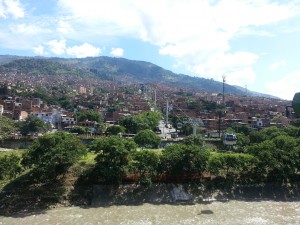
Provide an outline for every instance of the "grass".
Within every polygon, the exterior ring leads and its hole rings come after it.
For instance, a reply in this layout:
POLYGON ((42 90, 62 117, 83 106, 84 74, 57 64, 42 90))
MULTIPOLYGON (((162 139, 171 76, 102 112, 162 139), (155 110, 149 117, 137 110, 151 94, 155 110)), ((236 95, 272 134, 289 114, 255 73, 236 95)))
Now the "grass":
POLYGON ((84 156, 83 155, 82 159, 80 159, 78 163, 83 163, 87 165, 94 165, 95 163, 95 158, 97 155, 97 154, 93 152, 89 152, 84 156))

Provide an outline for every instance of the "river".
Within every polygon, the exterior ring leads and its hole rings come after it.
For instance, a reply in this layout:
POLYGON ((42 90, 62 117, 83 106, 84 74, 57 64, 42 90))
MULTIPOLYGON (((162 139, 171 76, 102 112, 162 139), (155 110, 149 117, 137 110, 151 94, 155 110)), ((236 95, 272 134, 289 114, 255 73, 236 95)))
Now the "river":
POLYGON ((133 206, 116 205, 108 207, 81 208, 79 207, 59 207, 38 213, 30 214, 20 213, 10 217, 0 217, 0 224, 17 225, 37 225, 41 224, 58 225, 70 224, 75 225, 118 225, 144 225, 193 224, 209 224, 214 225, 218 224, 227 225, 242 225, 251 224, 260 225, 264 224, 269 225, 273 224, 288 225, 300 224, 300 201, 289 202, 273 201, 238 201, 232 200, 224 202, 216 201, 205 204, 179 205, 167 204, 145 204, 133 206))

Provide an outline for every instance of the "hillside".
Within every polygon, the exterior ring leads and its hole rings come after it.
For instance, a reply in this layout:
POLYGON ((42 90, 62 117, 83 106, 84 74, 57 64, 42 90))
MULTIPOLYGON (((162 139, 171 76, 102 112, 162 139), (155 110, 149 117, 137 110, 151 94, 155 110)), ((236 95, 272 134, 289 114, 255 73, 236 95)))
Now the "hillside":
MULTIPOLYGON (((208 79, 197 77, 193 77, 182 74, 177 74, 151 63, 143 61, 130 60, 123 58, 115 58, 102 56, 100 57, 91 57, 79 59, 53 58, 30 57, 8 56, 0 56, 0 72, 14 71, 18 71, 22 73, 46 75, 64 75, 64 74, 80 76, 84 78, 84 76, 93 75, 100 79, 105 80, 140 83, 158 83, 181 88, 190 88, 198 90, 204 90, 212 92, 222 92, 223 85, 222 82, 215 81, 212 79, 208 79)), ((241 95, 245 95, 245 91, 243 88, 227 84, 225 84, 226 93, 241 95)), ((275 97, 260 93, 248 91, 248 95, 264 97, 275 97)))

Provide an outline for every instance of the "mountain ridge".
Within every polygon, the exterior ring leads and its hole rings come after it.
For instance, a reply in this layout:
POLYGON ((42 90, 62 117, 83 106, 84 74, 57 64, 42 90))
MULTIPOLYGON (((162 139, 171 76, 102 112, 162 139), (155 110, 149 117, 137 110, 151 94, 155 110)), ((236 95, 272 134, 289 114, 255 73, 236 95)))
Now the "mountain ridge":
MULTIPOLYGON (((222 93, 223 87, 223 83, 216 80, 199 77, 194 77, 183 74, 177 74, 169 70, 167 70, 150 62, 135 60, 131 60, 124 58, 120 58, 104 56, 95 57, 77 58, 41 57, 14 56, 12 55, 0 55, 0 71, 7 70, 19 70, 26 73, 46 74, 48 75, 61 73, 62 74, 73 74, 77 76, 92 75, 104 80, 109 80, 114 81, 121 80, 129 82, 144 83, 160 83, 172 86, 184 88, 188 88, 213 92, 222 93)), ((224 83, 226 93, 241 95, 245 95, 245 88, 224 83)), ((250 96, 273 98, 278 98, 274 96, 247 90, 247 94, 250 96)))

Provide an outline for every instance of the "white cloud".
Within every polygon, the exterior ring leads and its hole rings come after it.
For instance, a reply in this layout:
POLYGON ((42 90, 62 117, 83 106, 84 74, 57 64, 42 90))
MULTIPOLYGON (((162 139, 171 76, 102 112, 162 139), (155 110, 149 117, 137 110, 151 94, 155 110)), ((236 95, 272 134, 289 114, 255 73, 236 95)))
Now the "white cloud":
POLYGON ((19 0, 0 0, 0 17, 2 17, 6 19, 10 16, 11 16, 16 19, 23 18, 25 14, 24 9, 21 4, 19 0))
POLYGON ((44 32, 41 28, 35 25, 31 24, 26 24, 23 23, 19 24, 13 25, 10 27, 10 31, 15 34, 22 35, 32 36, 37 35, 43 32, 44 32))
POLYGON ((68 34, 74 31, 73 30, 73 29, 70 23, 66 22, 67 21, 60 20, 58 23, 57 31, 63 34, 68 34))
POLYGON ((234 51, 231 46, 231 41, 242 35, 272 36, 273 34, 257 28, 267 25, 272 25, 284 20, 291 18, 299 13, 299 5, 292 1, 285 4, 266 0, 241 1, 237 0, 204 1, 194 0, 185 1, 177 0, 152 1, 142 0, 113 0, 109 1, 103 0, 96 1, 92 0, 79 1, 67 0, 59 0, 59 5, 65 15, 73 17, 74 26, 81 24, 84 28, 78 35, 88 35, 91 31, 97 36, 119 37, 124 35, 140 39, 158 46, 160 54, 170 56, 176 59, 178 65, 183 65, 192 72, 204 77, 212 77, 220 81, 222 74, 229 74, 236 83, 249 82, 254 82, 255 74, 252 68, 258 57, 254 53, 243 51, 234 51))
POLYGON ((40 56, 46 55, 45 54, 44 47, 41 45, 38 46, 33 48, 35 54, 39 55, 40 56))
POLYGON ((124 50, 121 48, 112 48, 110 54, 117 57, 122 57, 124 53, 124 50))
POLYGON ((65 53, 66 47, 66 40, 62 39, 60 40, 52 40, 47 43, 48 47, 49 47, 51 52, 57 55, 63 55, 65 53))
POLYGON ((275 81, 272 81, 265 83, 265 86, 268 93, 275 96, 278 96, 284 99, 291 100, 296 92, 299 92, 300 82, 299 78, 300 76, 300 71, 296 71, 286 75, 275 81))
POLYGON ((93 46, 93 45, 86 43, 83 44, 79 46, 77 46, 69 47, 67 50, 67 54, 73 56, 77 57, 78 58, 82 58, 90 56, 99 56, 101 53, 101 49, 93 46))
POLYGON ((278 68, 287 64, 285 60, 281 60, 281 61, 276 62, 270 65, 270 69, 273 71, 277 70, 278 68))

